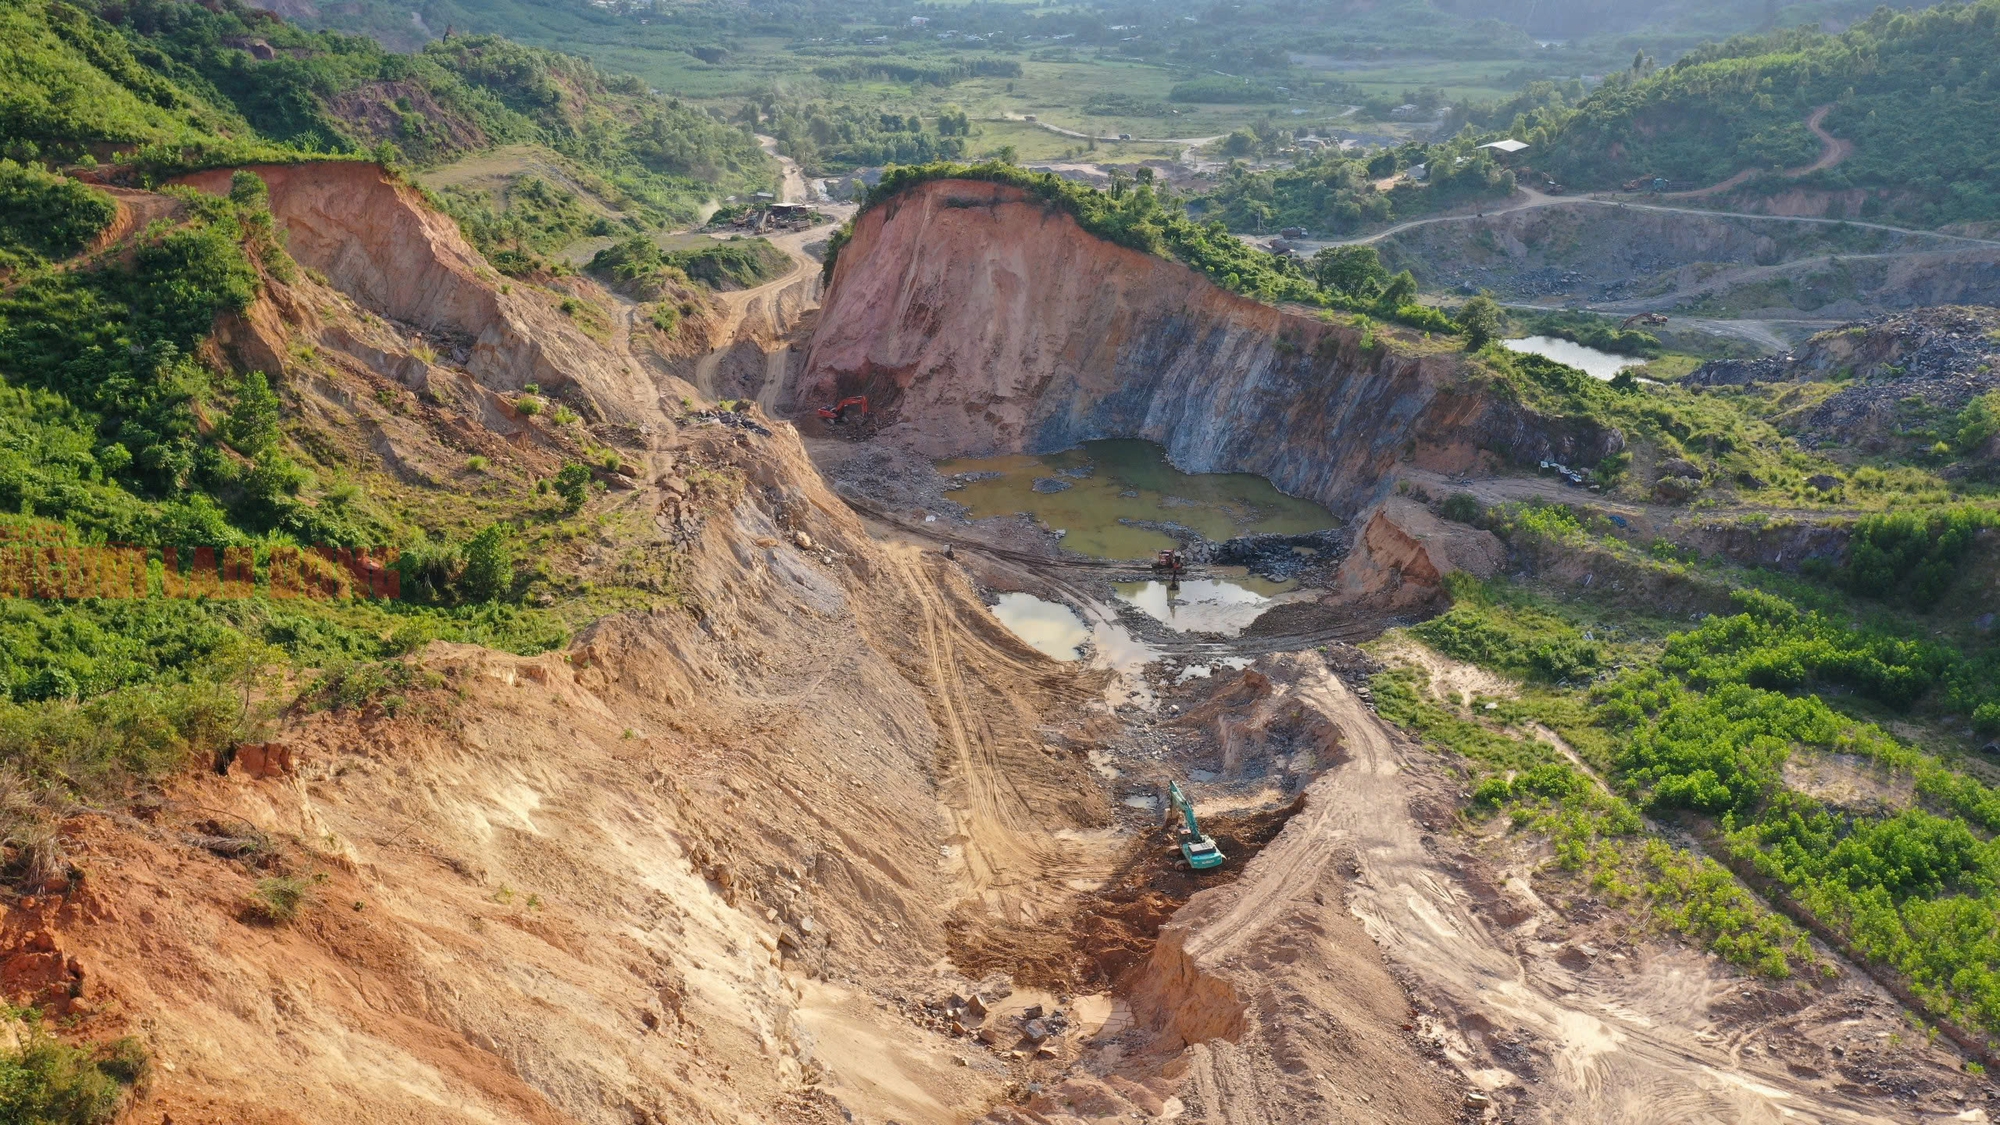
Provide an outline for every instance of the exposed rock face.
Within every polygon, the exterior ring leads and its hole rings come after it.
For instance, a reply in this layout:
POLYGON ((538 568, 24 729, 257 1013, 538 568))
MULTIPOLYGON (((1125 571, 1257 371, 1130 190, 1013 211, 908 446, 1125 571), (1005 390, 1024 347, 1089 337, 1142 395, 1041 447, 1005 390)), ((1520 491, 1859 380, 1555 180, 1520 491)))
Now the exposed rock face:
POLYGON ((1881 452, 1903 440, 1905 415, 1916 401, 1927 411, 1959 411, 1975 396, 2000 388, 2000 310, 1979 307, 1946 306, 1887 316, 1816 334, 1794 353, 1756 360, 1720 360, 1707 362, 1686 377, 1689 383, 1706 386, 1805 381, 1852 380, 1841 390, 1807 409, 1782 419, 1780 426, 1810 446, 1850 446, 1863 452, 1881 452))
MULTIPOLYGON (((424 206, 415 191, 386 177, 377 165, 354 162, 250 167, 269 185, 271 210, 294 259, 326 276, 330 284, 367 309, 389 319, 473 340, 464 366, 483 387, 514 392, 533 382, 550 391, 572 384, 605 419, 635 423, 657 416, 658 390, 632 363, 590 338, 546 302, 523 288, 501 293, 498 276, 463 239, 453 220, 424 206)), ((184 177, 180 182, 216 194, 226 194, 234 169, 219 169, 184 177)))
POLYGON ((1793 353, 1753 360, 1712 360, 1700 366, 1684 380, 1694 385, 1713 386, 1789 381, 1819 381, 1850 376, 1865 379, 1912 376, 1974 378, 2000 361, 2000 310, 1985 307, 1941 306, 1850 324, 1815 335, 1793 353))
POLYGON ((840 258, 798 386, 797 407, 865 392, 888 424, 884 434, 927 454, 1060 450, 1097 437, 1141 437, 1163 444, 1176 465, 1189 472, 1250 471, 1346 515, 1378 502, 1399 457, 1448 472, 1475 467, 1483 453, 1531 463, 1544 457, 1587 465, 1623 447, 1622 436, 1587 423, 1555 423, 1482 391, 1457 353, 1425 353, 1414 333, 1364 348, 1359 330, 1234 296, 1178 263, 1123 248, 1085 234, 1067 214, 1044 208, 1010 186, 937 180, 864 213, 840 258))
POLYGON ((1425 506, 1395 496, 1376 509, 1368 519, 1336 578, 1337 593, 1345 599, 1378 601, 1395 610, 1426 605, 1443 596, 1443 576, 1460 569, 1483 579, 1497 573, 1506 560, 1505 548, 1492 533, 1437 518, 1425 506))

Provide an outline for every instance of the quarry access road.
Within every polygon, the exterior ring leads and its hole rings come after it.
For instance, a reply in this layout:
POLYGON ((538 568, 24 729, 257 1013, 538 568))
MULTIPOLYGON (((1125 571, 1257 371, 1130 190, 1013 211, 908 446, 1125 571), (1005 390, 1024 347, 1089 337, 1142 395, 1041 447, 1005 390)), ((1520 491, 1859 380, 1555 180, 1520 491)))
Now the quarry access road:
MULTIPOLYGON (((716 338, 722 343, 697 362, 692 383, 703 396, 713 401, 718 395, 716 372, 721 361, 743 333, 745 325, 752 322, 774 324, 783 319, 772 312, 788 290, 799 284, 818 284, 812 278, 823 264, 804 250, 807 245, 827 238, 833 229, 855 213, 855 203, 821 202, 813 207, 831 218, 806 230, 764 236, 791 260, 791 268, 780 276, 752 288, 716 294, 725 316, 716 338)), ((766 375, 758 400, 768 414, 774 414, 789 353, 789 343, 772 341, 766 355, 766 375)), ((760 145, 782 166, 780 202, 803 201, 806 184, 796 162, 775 152, 776 139, 759 136, 760 145)), ((716 231, 710 236, 722 241, 730 235, 716 231)))
MULTIPOLYGON (((1824 129, 1823 122, 1833 108, 1832 103, 1816 108, 1803 124, 1822 143, 1821 153, 1811 164, 1785 170, 1780 174, 1786 178, 1797 178, 1834 167, 1845 161, 1855 151, 1853 142, 1835 137, 1824 129)), ((1662 194, 1661 198, 1678 200, 1706 198, 1726 192, 1750 180, 1760 174, 1757 168, 1741 170, 1721 182, 1700 189, 1662 194)))
MULTIPOLYGON (((1435 224, 1479 222, 1485 218, 1534 209, 1563 206, 1594 206, 1715 218, 1733 218, 1758 221, 1842 226, 1975 246, 2000 247, 2000 241, 1854 220, 1804 216, 1774 215, 1704 208, 1681 207, 1581 196, 1553 196, 1523 187, 1510 202, 1471 213, 1440 215, 1404 221, 1372 233, 1345 239, 1322 240, 1306 239, 1297 242, 1307 253, 1329 247, 1372 244, 1411 229, 1435 224)), ((1910 250, 1895 256, 1927 252, 1910 250)))

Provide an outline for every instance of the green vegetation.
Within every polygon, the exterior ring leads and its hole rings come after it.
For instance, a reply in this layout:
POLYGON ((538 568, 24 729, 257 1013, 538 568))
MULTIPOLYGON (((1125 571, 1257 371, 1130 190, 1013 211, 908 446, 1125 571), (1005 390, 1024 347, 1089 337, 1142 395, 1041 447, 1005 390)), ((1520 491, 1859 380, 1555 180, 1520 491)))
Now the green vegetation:
POLYGON ((1233 104, 1258 104, 1284 101, 1284 95, 1271 86, 1245 79, 1237 79, 1214 75, 1210 75, 1174 84, 1169 94, 1171 100, 1177 102, 1233 104))
MULTIPOLYGON (((1525 680, 1522 698, 1460 715, 1427 699, 1413 670, 1382 677, 1376 693, 1384 714, 1465 757, 1475 774, 1474 806, 1503 809, 1556 842, 1558 864, 1615 899, 1635 889, 1661 919, 1740 962, 1775 972, 1798 968, 1804 947, 1718 869, 1689 857, 1672 880, 1664 844, 1632 842, 1620 808, 1680 819, 1764 895, 1781 900, 1859 956, 1895 969, 1931 1015, 1984 1031, 2000 1028, 2000 952, 1989 937, 2000 925, 2000 794, 1940 745, 1890 734, 1889 719, 1931 730, 2000 730, 2000 655, 1989 642, 1955 646, 1922 615, 1958 596, 1970 547, 1999 523, 1990 512, 1965 508, 1923 514, 1889 513, 1856 521, 1847 560, 1807 581, 1712 568, 1707 576, 1720 587, 1734 584, 1735 612, 1709 616, 1691 630, 1620 608, 1614 595, 1557 604, 1528 583, 1452 581, 1453 608, 1411 632, 1438 651, 1525 680), (1800 758, 1905 783, 1912 800, 1841 805, 1790 785, 1785 766, 1800 758), (1574 764, 1516 736, 1529 721, 1555 729, 1606 783, 1601 791, 1574 764), (1688 887, 1689 903, 1673 906, 1667 886, 1688 887)), ((1681 570, 1682 561, 1650 561, 1591 528, 1610 525, 1554 507, 1491 509, 1459 504, 1456 516, 1479 519, 1532 555, 1546 543, 1635 561, 1627 575, 1681 570)))
POLYGON ((38 1012, 15 1013, 15 1017, 27 1016, 27 1036, 18 1051, 0 1053, 0 1121, 21 1125, 106 1125, 116 1118, 125 1101, 125 1090, 146 1078, 150 1070, 150 1056, 138 1039, 126 1038, 107 1043, 95 1051, 72 1046, 57 1039, 43 1028, 38 1012))
MULTIPOLYGON (((641 82, 605 75, 583 60, 486 36, 463 36, 428 46, 415 55, 391 54, 369 39, 306 31, 233 1, 209 7, 159 0, 107 7, 0 0, 0 48, 12 61, 0 83, 0 156, 54 163, 113 159, 145 178, 217 164, 370 156, 431 167, 500 145, 532 145, 556 154, 632 230, 688 221, 714 193, 769 183, 769 165, 752 138, 683 103, 651 97, 641 82), (268 44, 273 56, 259 60, 247 49, 252 40, 268 44)), ((489 191, 448 192, 445 201, 483 249, 540 253, 606 217, 575 212, 575 193, 542 181, 489 191)), ((8 209, 8 217, 47 214, 49 237, 67 241, 36 252, 65 254, 89 228, 90 213, 57 214, 82 198, 10 171, 0 183, 0 194, 41 211, 8 209)), ((0 251, 13 240, 0 230, 0 251)))
MULTIPOLYGON (((1715 860, 1682 852, 1642 834, 1643 822, 1631 802, 1610 792, 1549 742, 1519 735, 1521 725, 1542 721, 1583 746, 1596 745, 1585 717, 1565 698, 1532 694, 1519 701, 1490 701, 1466 714, 1431 699, 1419 671, 1401 668, 1374 677, 1373 692, 1379 713, 1429 743, 1460 755, 1471 773, 1473 809, 1505 811, 1516 827, 1548 835, 1557 869, 1613 902, 1642 907, 1658 924, 1716 951, 1732 962, 1771 977, 1787 977, 1814 964, 1803 933, 1739 886, 1715 860)), ((1503 620, 1480 632, 1514 633, 1526 623, 1503 620)), ((1580 641, 1573 629, 1561 625, 1557 643, 1580 641)), ((1484 615, 1506 617, 1507 612, 1487 605, 1484 615)))
MULTIPOLYGON (((1475 145, 1485 138, 1468 130, 1448 143, 1431 145, 1409 144, 1370 156, 1351 156, 1332 148, 1297 159, 1291 167, 1257 172, 1233 164, 1215 189, 1190 201, 1190 209, 1198 215, 1220 217, 1233 230, 1274 232, 1287 227, 1302 227, 1317 236, 1350 232, 1362 227, 1420 215, 1475 200, 1505 198, 1515 190, 1515 175, 1475 145), (1400 175, 1420 166, 1426 170, 1421 181, 1400 175), (1395 183, 1378 190, 1377 181, 1396 176, 1395 183)), ((1245 155, 1261 143, 1276 144, 1276 134, 1268 141, 1244 142, 1245 155)))
POLYGON ((1832 106, 1823 127, 1856 145, 1853 154, 1839 166, 1799 179, 1768 178, 1750 186, 1778 191, 1803 185, 1836 190, 1863 188, 1871 192, 1861 213, 1925 225, 2000 217, 2000 138, 1972 124, 2000 113, 2000 75, 1981 63, 2000 54, 2000 0, 1979 0, 1906 12, 1880 11, 1837 35, 1793 28, 1700 48, 1658 72, 1617 74, 1572 110, 1559 110, 1527 125, 1523 138, 1543 149, 1536 162, 1571 184, 1603 189, 1637 177, 1662 176, 1685 188, 1715 183, 1741 170, 1802 167, 1812 163, 1823 147, 1804 124, 1816 107, 1832 106))
MULTIPOLYGON (((66 866, 53 818, 70 801, 102 801, 220 753, 252 730, 263 715, 244 706, 268 666, 325 667, 395 658, 440 638, 532 652, 563 644, 569 629, 553 612, 520 607, 515 541, 528 533, 510 521, 460 539, 428 538, 402 514, 364 496, 295 433, 285 399, 263 374, 218 372, 200 357, 218 314, 244 308, 264 288, 294 275, 297 268, 277 242, 262 180, 239 172, 226 198, 176 190, 179 217, 157 223, 95 260, 44 262, 40 252, 73 248, 104 212, 81 205, 65 180, 8 168, 10 189, 54 204, 47 214, 75 216, 78 226, 26 254, 0 295, 0 506, 0 584, 0 783, 13 791, 0 815, 0 875, 20 886, 61 882, 66 866), (317 543, 410 548, 397 565, 409 582, 405 600, 281 598, 267 587, 281 553, 317 543), (162 597, 188 581, 189 548, 237 550, 259 584, 247 597, 162 597), (138 571, 123 581, 133 596, 96 597, 81 584, 86 550, 129 544, 138 571)), ((352 586, 338 565, 309 555, 307 570, 338 591, 352 586)))
POLYGON ((258 880, 247 904, 247 909, 261 921, 271 925, 282 925, 293 921, 310 900, 312 885, 309 880, 290 876, 270 876, 258 880))
POLYGON ((765 238, 734 238, 724 241, 697 239, 673 249, 663 249, 656 241, 639 235, 597 252, 588 268, 644 299, 656 299, 672 283, 697 282, 713 290, 749 289, 785 274, 792 261, 765 238))
POLYGON ((117 209, 107 197, 65 176, 51 174, 34 165, 25 166, 0 159, 0 269, 48 258, 62 258, 79 250, 112 223, 117 209))
POLYGON ((778 140, 781 151, 797 160, 808 175, 823 175, 888 164, 918 164, 963 158, 971 126, 963 111, 949 106, 928 120, 919 115, 865 110, 851 104, 830 105, 771 96, 766 99, 759 116, 760 127, 778 140))
POLYGON ((1961 507, 1929 512, 1901 512, 1872 515, 1859 520, 1853 530, 1847 563, 1838 573, 1841 584, 1854 593, 1877 599, 1895 595, 1916 609, 1930 609, 1956 579, 1961 564, 1981 530, 2000 525, 2000 515, 1985 509, 1961 507))

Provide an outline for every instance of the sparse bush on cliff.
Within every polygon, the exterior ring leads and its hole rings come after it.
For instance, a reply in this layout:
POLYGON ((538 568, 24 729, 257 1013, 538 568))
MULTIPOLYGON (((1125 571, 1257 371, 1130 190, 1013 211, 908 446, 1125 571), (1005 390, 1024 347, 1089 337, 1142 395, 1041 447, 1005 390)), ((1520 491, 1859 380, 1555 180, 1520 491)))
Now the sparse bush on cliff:
POLYGON ((1444 518, 1457 522, 1476 525, 1484 517, 1485 507, 1474 494, 1464 492, 1456 492, 1447 497, 1441 504, 1440 513, 1444 518))
POLYGON ((279 876, 260 879, 246 905, 246 911, 253 919, 272 925, 281 925, 293 921, 311 898, 311 882, 300 878, 279 876))

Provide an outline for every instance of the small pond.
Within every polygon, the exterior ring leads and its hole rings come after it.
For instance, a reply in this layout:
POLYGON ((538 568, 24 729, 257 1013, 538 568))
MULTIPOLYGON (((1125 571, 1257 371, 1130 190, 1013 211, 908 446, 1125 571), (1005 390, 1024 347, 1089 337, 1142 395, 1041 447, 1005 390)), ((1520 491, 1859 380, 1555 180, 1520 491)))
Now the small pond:
POLYGON ((1305 533, 1337 526, 1335 518, 1317 503, 1284 495, 1262 477, 1243 473, 1185 474, 1168 463, 1162 446, 1137 439, 1086 442, 1081 448, 1054 454, 951 459, 937 464, 945 476, 981 475, 949 497, 969 509, 974 519, 1028 512, 1049 528, 1064 530, 1063 549, 1097 558, 1142 559, 1175 545, 1175 539, 1150 524, 1178 524, 1216 541, 1252 533, 1305 533))
POLYGON ((1032 648, 1058 661, 1074 661, 1080 658, 1082 645, 1091 638, 1092 631, 1074 611, 1062 604, 1046 601, 1025 593, 1002 593, 993 608, 994 615, 1013 633, 1032 648))
POLYGON ((1538 355, 1581 370, 1595 378, 1608 381, 1624 369, 1645 365, 1646 359, 1617 355, 1582 345, 1566 339, 1544 336, 1530 336, 1523 338, 1502 341, 1502 345, 1512 351, 1538 355))
POLYGON ((1233 574, 1215 579, 1187 579, 1174 591, 1160 581, 1114 583, 1119 598, 1176 631, 1217 633, 1235 637, 1272 605, 1272 596, 1292 588, 1292 583, 1278 583, 1246 574, 1233 574))

